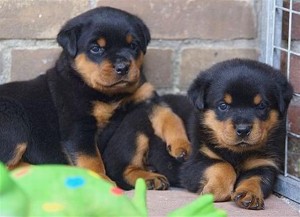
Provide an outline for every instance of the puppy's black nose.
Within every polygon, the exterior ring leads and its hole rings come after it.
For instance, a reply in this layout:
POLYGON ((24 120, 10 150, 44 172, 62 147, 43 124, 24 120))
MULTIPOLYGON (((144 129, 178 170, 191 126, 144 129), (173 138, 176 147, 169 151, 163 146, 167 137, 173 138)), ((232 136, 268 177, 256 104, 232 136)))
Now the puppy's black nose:
POLYGON ((116 63, 114 67, 115 67, 115 70, 118 75, 124 75, 128 74, 129 69, 130 65, 128 62, 119 62, 121 63, 116 63))
POLYGON ((248 136, 250 134, 252 127, 252 125, 248 124, 237 124, 236 127, 236 133, 238 136, 243 138, 244 137, 248 136))

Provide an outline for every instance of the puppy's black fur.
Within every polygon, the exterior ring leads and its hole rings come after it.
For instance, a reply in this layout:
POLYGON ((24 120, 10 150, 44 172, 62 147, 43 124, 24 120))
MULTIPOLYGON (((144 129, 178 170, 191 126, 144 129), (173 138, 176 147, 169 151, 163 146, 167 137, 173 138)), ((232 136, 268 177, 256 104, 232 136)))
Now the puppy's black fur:
POLYGON ((181 169, 180 176, 182 185, 190 191, 201 193, 213 193, 216 201, 224 201, 231 198, 239 207, 250 209, 264 209, 264 198, 270 194, 278 171, 281 166, 281 149, 284 142, 286 113, 293 91, 285 76, 278 71, 265 64, 250 60, 234 59, 217 64, 206 71, 200 73, 189 88, 188 95, 198 111, 196 118, 192 118, 189 133, 193 149, 191 157, 185 162, 181 169))

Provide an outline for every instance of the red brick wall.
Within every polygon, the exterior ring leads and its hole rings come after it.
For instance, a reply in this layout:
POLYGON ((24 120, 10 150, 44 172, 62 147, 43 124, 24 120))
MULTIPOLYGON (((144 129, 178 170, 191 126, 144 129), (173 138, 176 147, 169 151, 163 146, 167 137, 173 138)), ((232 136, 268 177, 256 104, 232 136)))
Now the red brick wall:
POLYGON ((148 1, 144 0, 1 0, 0 13, 0 83, 12 80, 29 79, 41 73, 54 64, 56 58, 60 50, 55 41, 56 35, 62 24, 70 18, 82 12, 97 6, 108 5, 123 9, 140 16, 151 29, 152 39, 146 58, 145 69, 147 77, 157 88, 171 92, 185 89, 198 72, 219 61, 235 57, 246 57, 258 60, 259 54, 258 21, 258 1, 248 0, 155 0, 148 1))

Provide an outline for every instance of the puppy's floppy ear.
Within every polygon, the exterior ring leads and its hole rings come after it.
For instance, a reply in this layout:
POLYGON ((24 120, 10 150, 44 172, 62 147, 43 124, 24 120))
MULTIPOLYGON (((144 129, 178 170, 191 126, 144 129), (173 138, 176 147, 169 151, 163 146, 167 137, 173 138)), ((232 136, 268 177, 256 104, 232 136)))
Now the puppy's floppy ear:
POLYGON ((137 28, 138 34, 141 39, 141 42, 142 50, 145 55, 147 48, 147 47, 151 39, 151 37, 150 32, 148 28, 144 23, 143 21, 138 18, 137 19, 137 28))
POLYGON ((60 46, 72 57, 75 57, 77 53, 77 41, 80 34, 81 29, 81 25, 65 25, 67 26, 63 27, 57 36, 57 41, 60 46))
POLYGON ((146 48, 148 45, 151 39, 151 37, 150 32, 148 28, 144 23, 141 28, 143 29, 143 33, 144 41, 145 49, 143 49, 143 52, 146 53, 146 48))
POLYGON ((212 79, 212 74, 208 72, 201 72, 193 82, 189 88, 187 93, 188 97, 192 102, 194 105, 198 110, 202 110, 205 108, 206 104, 206 99, 207 91, 211 83, 212 79))
POLYGON ((279 71, 276 73, 280 74, 274 79, 276 79, 276 83, 277 89, 278 94, 276 96, 277 98, 278 108, 281 114, 284 115, 286 112, 289 104, 293 96, 293 88, 291 85, 283 75, 279 71))

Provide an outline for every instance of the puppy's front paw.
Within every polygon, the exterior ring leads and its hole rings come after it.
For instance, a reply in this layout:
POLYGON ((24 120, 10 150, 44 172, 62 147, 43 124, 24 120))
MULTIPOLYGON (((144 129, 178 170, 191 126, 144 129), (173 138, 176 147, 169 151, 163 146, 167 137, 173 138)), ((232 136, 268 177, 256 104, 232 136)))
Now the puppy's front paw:
POLYGON ((167 149, 170 155, 174 157, 175 158, 180 161, 184 161, 187 159, 191 152, 191 147, 190 142, 184 139, 178 139, 168 144, 167 145, 167 149))
POLYGON ((237 191, 232 194, 232 199, 239 207, 247 209, 259 210, 264 209, 264 202, 263 195, 261 194, 255 194, 254 192, 246 191, 237 191))
POLYGON ((145 179, 148 191, 149 190, 166 190, 168 189, 170 185, 166 177, 162 175, 158 174, 153 174, 149 177, 148 177, 145 179))
POLYGON ((213 194, 214 196, 214 201, 220 202, 222 201, 226 201, 230 200, 230 195, 232 190, 232 186, 227 186, 220 184, 213 184, 209 183, 205 185, 201 191, 200 194, 213 194))
POLYGON ((230 197, 233 190, 237 175, 233 167, 229 163, 225 162, 221 162, 219 163, 212 164, 212 165, 205 169, 202 180, 200 180, 199 184, 199 193, 205 194, 210 193, 214 195, 214 200, 217 201, 225 201, 230 200, 230 197))

